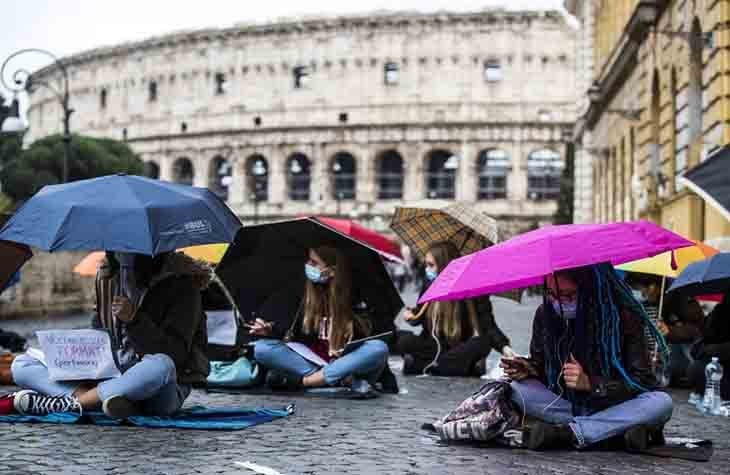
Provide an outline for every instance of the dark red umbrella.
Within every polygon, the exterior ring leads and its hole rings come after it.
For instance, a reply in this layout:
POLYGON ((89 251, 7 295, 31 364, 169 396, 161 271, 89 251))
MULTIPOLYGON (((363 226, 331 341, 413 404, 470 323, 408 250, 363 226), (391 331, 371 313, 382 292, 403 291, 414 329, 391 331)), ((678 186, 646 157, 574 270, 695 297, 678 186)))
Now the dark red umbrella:
POLYGON ((310 217, 352 238, 362 242, 374 248, 392 260, 402 261, 403 258, 398 243, 384 235, 363 226, 350 220, 315 216, 310 217))

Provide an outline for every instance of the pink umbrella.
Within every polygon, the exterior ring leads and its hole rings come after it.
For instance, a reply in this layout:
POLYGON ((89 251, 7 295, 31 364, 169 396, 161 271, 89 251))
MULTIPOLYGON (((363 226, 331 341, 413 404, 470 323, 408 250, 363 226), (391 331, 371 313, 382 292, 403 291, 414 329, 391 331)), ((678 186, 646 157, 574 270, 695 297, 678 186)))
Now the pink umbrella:
POLYGON ((694 245, 691 241, 652 223, 645 221, 602 224, 582 224, 549 226, 520 235, 486 249, 452 261, 439 275, 419 301, 452 300, 502 292, 532 285, 542 284, 544 277, 557 271, 606 262, 616 265, 651 256, 671 250, 694 245))

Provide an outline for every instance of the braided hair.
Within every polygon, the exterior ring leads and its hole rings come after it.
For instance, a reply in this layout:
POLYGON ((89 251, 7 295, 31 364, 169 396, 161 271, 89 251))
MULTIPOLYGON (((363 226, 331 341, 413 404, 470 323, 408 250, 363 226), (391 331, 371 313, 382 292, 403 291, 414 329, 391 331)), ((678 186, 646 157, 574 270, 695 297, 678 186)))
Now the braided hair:
MULTIPOLYGON (((634 297, 629 287, 617 274, 611 264, 598 264, 596 265, 564 271, 575 281, 578 287, 576 334, 585 338, 573 338, 586 362, 597 360, 601 377, 609 377, 614 369, 630 388, 636 391, 644 392, 649 390, 633 378, 623 366, 621 350, 621 311, 626 309, 641 319, 643 325, 647 326, 653 334, 661 350, 666 350, 667 345, 663 336, 651 322, 644 308, 634 297), (584 315, 595 315, 593 322, 588 323, 584 315)), ((545 291, 543 310, 546 314, 545 337, 545 370, 548 386, 552 391, 557 391, 563 363, 568 360, 572 347, 566 324, 549 303, 545 291)), ((667 351, 660 351, 661 356, 666 359, 667 351)))

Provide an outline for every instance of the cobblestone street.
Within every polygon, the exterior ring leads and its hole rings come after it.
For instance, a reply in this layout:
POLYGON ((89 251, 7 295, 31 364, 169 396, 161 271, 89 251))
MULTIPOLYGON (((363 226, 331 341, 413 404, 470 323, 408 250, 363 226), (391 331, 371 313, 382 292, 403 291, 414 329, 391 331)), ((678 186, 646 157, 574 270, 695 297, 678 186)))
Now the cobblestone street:
MULTIPOLYGON (((237 432, 195 431, 117 427, 111 428, 80 425, 3 425, 0 430, 0 443, 4 448, 0 458, 0 474, 46 473, 61 474, 213 474, 254 473, 234 463, 248 461, 271 468, 285 474, 372 473, 395 474, 593 474, 634 473, 689 474, 727 474, 730 465, 729 420, 721 418, 704 418, 686 403, 687 391, 673 392, 676 405, 674 417, 667 427, 667 435, 710 438, 715 442, 715 455, 707 464, 610 452, 535 452, 513 449, 439 445, 434 437, 420 430, 420 425, 442 415, 480 385, 480 379, 458 379, 399 377, 404 394, 384 396, 375 400, 357 401, 299 397, 222 395, 194 391, 186 405, 282 407, 294 401, 298 412, 292 417, 237 432)), ((494 298, 497 319, 518 352, 526 352, 534 302, 522 305, 494 298)), ((4 325, 8 329, 31 328, 25 324, 4 325)), ((401 364, 400 358, 391 358, 391 365, 397 369, 401 364)))

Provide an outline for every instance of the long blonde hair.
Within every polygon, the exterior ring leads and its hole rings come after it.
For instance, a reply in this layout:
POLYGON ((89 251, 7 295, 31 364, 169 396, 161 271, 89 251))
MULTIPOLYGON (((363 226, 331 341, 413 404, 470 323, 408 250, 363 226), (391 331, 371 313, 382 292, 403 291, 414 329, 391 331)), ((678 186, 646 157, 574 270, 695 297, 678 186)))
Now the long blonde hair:
MULTIPOLYGON (((430 320, 432 328, 436 329, 437 335, 446 337, 448 341, 453 342, 461 341, 462 335, 462 318, 469 318, 472 327, 477 335, 479 334, 479 329, 475 307, 472 301, 466 301, 464 306, 459 305, 459 301, 437 301, 430 303, 426 315, 430 320), (462 309, 466 307, 468 315, 462 315, 462 309)), ((454 244, 449 241, 441 241, 432 245, 428 252, 433 256, 440 273, 452 260, 460 257, 460 253, 454 244)))
POLYGON ((303 306, 303 321, 302 328, 305 335, 318 335, 320 323, 324 317, 329 317, 329 348, 331 353, 343 348, 348 341, 353 337, 355 324, 360 328, 367 329, 367 324, 354 316, 352 308, 352 277, 350 264, 348 258, 339 250, 333 247, 322 246, 311 249, 334 271, 334 275, 326 284, 315 284, 306 279, 303 306))

